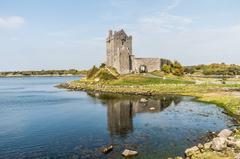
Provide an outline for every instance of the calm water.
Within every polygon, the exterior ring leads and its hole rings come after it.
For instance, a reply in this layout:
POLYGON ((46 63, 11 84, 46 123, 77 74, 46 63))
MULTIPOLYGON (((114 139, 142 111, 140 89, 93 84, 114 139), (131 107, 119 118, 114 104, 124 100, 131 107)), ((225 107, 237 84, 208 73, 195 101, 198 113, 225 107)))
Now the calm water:
POLYGON ((231 125, 231 118, 222 113, 222 110, 213 105, 205 104, 196 102, 190 97, 163 96, 156 98, 147 98, 147 102, 140 101, 141 97, 133 96, 124 96, 92 94, 88 94, 84 92, 74 92, 58 89, 52 86, 62 82, 76 79, 76 77, 49 77, 39 78, 0 78, 0 158, 84 158, 88 159, 97 158, 122 158, 120 154, 125 148, 133 149, 139 151, 138 158, 164 158, 181 155, 186 148, 198 143, 199 137, 203 135, 208 131, 218 131, 231 125), (114 151, 104 156, 98 149, 107 144, 114 144, 114 151), (153 106, 156 110, 150 110, 153 106))

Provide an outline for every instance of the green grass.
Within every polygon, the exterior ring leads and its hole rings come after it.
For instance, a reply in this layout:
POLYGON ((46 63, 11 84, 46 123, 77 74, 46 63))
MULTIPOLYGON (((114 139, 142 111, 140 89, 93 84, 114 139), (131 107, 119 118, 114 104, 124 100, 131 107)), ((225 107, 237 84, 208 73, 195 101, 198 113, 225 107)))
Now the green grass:
POLYGON ((194 82, 192 81, 183 80, 170 78, 166 78, 166 79, 158 77, 149 77, 138 75, 126 75, 121 77, 117 80, 112 81, 108 84, 115 85, 144 85, 161 84, 194 84, 194 82))
POLYGON ((198 100, 204 102, 213 103, 226 109, 229 113, 234 114, 239 114, 240 101, 239 97, 238 97, 231 95, 227 95, 223 93, 214 93, 216 94, 211 94, 203 95, 205 94, 200 94, 200 98, 199 96, 198 100))
POLYGON ((240 89, 240 84, 235 84, 231 85, 231 84, 226 85, 222 84, 194 84, 194 82, 190 80, 186 80, 185 78, 174 77, 163 79, 163 78, 140 75, 125 75, 121 76, 114 80, 101 81, 97 82, 93 80, 83 79, 77 81, 71 82, 71 87, 75 89, 83 90, 98 91, 113 93, 134 94, 150 95, 171 94, 191 96, 197 97, 199 101, 211 103, 215 104, 224 108, 230 113, 236 115, 240 115, 240 95, 238 96, 229 90, 236 89, 240 89))

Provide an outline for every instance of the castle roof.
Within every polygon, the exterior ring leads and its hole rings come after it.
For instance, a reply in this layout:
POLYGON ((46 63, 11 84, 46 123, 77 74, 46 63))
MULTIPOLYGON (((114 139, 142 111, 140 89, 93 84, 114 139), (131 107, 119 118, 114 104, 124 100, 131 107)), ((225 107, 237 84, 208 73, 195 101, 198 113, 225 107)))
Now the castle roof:
POLYGON ((129 37, 127 35, 123 29, 122 29, 119 31, 115 32, 114 36, 120 36, 125 35, 123 36, 129 37))

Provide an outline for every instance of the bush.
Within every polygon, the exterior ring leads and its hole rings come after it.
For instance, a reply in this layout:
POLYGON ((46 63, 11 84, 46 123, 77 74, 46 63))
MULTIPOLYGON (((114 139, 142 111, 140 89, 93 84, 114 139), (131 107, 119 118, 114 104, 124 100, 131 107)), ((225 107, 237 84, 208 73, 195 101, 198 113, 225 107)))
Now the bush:
POLYGON ((185 68, 184 66, 184 73, 189 74, 194 74, 196 71, 194 67, 190 66, 186 66, 185 68))
POLYGON ((106 65, 107 64, 103 63, 100 65, 100 68, 104 68, 106 65))
POLYGON ((100 81, 113 80, 118 78, 115 76, 107 70, 105 69, 101 69, 95 74, 94 78, 99 78, 100 81))
POLYGON ((93 77, 94 77, 94 75, 99 71, 99 67, 98 69, 94 64, 93 68, 88 71, 87 75, 87 79, 89 79, 93 77))
POLYGON ((169 65, 164 64, 162 68, 162 71, 165 73, 171 73, 171 66, 169 65))
POLYGON ((184 74, 184 70, 182 66, 178 61, 174 61, 173 65, 171 70, 172 70, 173 75, 180 76, 182 76, 184 74))

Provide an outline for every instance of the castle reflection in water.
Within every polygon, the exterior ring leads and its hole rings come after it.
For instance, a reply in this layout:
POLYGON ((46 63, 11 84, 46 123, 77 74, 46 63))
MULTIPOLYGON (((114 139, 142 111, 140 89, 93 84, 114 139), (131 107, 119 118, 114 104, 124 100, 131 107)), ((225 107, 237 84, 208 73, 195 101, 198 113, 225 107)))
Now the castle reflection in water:
POLYGON ((161 96, 153 98, 134 96, 117 95, 109 94, 89 93, 90 96, 96 97, 102 101, 107 107, 108 131, 109 129, 110 134, 115 135, 121 135, 126 134, 132 131, 133 131, 133 117, 138 113, 154 113, 159 112, 163 110, 172 104, 177 105, 181 102, 181 97, 177 96, 161 96))

